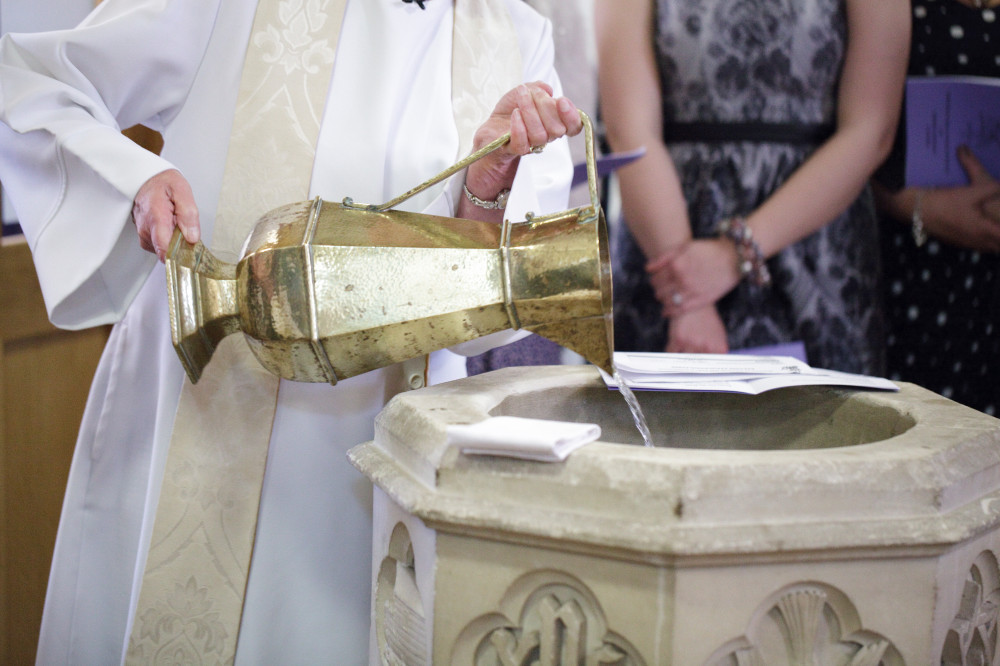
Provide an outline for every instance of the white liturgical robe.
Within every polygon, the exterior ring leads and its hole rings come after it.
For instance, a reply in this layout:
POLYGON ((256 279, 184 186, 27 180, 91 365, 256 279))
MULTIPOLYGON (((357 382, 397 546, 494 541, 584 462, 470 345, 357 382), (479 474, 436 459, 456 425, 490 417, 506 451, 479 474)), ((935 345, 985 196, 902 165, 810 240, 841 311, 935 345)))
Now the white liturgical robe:
MULTIPOLYGON (((71 469, 47 595, 38 658, 40 664, 112 664, 122 660, 147 552, 173 422, 184 373, 170 343, 164 271, 153 255, 141 251, 130 216, 133 196, 148 178, 167 168, 178 168, 192 184, 207 245, 210 241, 241 70, 256 3, 233 0, 105 0, 75 31, 6 36, 0 45, 0 173, 31 246, 52 321, 69 329, 117 321, 95 377, 71 469), (118 129, 140 123, 164 132, 163 157, 149 154, 122 137, 118 129)), ((369 484, 345 459, 347 448, 372 438, 374 416, 385 403, 393 367, 341 381, 336 386, 280 382, 236 664, 362 664, 368 661, 371 526, 369 484)), ((320 132, 310 195, 375 203, 387 201, 457 161, 459 142, 451 102, 452 1, 426 0, 426 10, 399 0, 349 0, 320 132)), ((571 168, 564 139, 521 161, 506 215, 513 220, 566 208, 571 168)), ((525 81, 544 80, 557 88, 549 24, 520 0, 496 0, 507 5, 518 35, 525 81)), ((453 216, 462 182, 433 187, 400 207, 453 216)), ((431 355, 430 379, 438 381, 464 376, 464 358, 444 350, 431 355)), ((308 3, 288 4, 305 21, 308 3)))

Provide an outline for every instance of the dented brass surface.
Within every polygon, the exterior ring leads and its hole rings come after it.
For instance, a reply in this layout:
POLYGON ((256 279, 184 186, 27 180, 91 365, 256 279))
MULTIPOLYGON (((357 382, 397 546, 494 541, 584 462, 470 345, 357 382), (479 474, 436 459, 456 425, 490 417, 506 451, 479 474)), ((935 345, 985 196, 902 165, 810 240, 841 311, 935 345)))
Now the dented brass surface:
MULTIPOLYGON (((553 215, 503 225, 352 204, 320 201, 289 203, 262 216, 252 233, 243 258, 235 266, 218 261, 200 243, 192 247, 176 232, 167 259, 168 295, 173 343, 191 381, 196 382, 221 338, 241 330, 257 359, 272 373, 291 380, 329 383, 509 328, 525 328, 565 346, 611 373, 612 348, 611 281, 605 220, 597 198, 590 122, 584 115, 592 204, 553 215)), ((441 179, 440 175, 406 193, 410 196, 441 179)), ((486 153, 480 151, 458 164, 467 164, 486 153)))

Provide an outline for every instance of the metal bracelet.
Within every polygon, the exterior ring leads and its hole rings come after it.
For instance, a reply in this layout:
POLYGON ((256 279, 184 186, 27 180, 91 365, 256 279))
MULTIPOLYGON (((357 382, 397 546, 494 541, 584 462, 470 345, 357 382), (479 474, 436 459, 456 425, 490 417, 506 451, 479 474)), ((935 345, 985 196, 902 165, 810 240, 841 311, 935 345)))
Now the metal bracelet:
POLYGON ((501 210, 505 209, 510 193, 510 189, 504 189, 499 192, 495 200, 484 200, 476 196, 468 189, 467 185, 463 185, 464 194, 468 200, 478 207, 489 210, 501 210))

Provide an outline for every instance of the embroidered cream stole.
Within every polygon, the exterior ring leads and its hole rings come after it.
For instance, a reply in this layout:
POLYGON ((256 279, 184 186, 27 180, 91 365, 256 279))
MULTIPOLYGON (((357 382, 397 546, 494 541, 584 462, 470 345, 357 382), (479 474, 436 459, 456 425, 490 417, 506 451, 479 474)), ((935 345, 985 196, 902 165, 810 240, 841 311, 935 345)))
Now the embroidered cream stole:
MULTIPOLYGON (((147 560, 126 657, 126 663, 232 663, 235 655, 269 441, 276 404, 278 380, 260 367, 240 335, 223 339, 197 386, 186 381, 180 398, 147 560)), ((242 74, 211 250, 226 261, 235 261, 255 221, 264 213, 285 203, 307 199, 315 150, 347 0, 316 0, 310 3, 261 0, 256 12, 242 74)), ((455 0, 451 97, 460 139, 459 157, 469 151, 475 129, 485 120, 502 94, 521 81, 522 69, 516 31, 502 0, 455 0)))

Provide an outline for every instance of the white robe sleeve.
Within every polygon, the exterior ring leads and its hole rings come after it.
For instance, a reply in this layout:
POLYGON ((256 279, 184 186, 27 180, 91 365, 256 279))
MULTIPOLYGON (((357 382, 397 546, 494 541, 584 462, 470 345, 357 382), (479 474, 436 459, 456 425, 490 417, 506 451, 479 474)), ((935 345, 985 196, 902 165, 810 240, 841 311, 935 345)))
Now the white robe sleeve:
POLYGON ((73 31, 6 35, 0 42, 0 176, 32 251, 51 322, 65 328, 81 328, 115 321, 121 317, 155 263, 155 256, 140 249, 131 219, 132 199, 145 180, 173 166, 122 136, 119 129, 140 123, 162 130, 183 103, 212 30, 218 3, 201 0, 106 0, 73 31))

